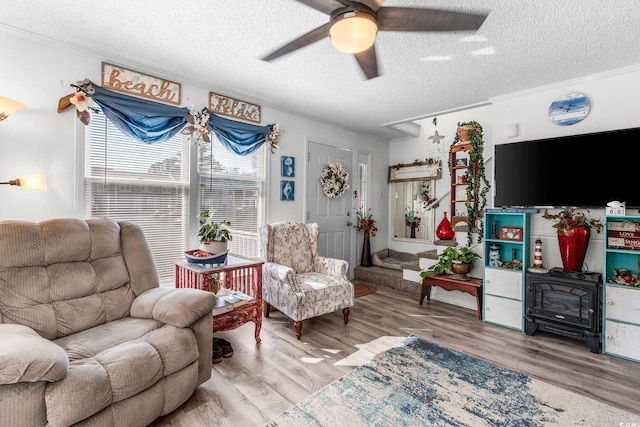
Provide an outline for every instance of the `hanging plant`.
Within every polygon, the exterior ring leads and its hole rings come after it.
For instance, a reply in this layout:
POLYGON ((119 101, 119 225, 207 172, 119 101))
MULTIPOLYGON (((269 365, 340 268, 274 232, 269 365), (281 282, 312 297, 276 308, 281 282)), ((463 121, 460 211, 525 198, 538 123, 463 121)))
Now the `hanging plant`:
POLYGON ((328 167, 323 170, 320 176, 320 180, 322 185, 323 194, 328 198, 341 198, 350 187, 348 183, 349 179, 349 174, 344 168, 342 164, 336 163, 330 163, 328 167))
POLYGON ((472 147, 468 152, 469 159, 468 166, 465 172, 465 182, 469 183, 466 187, 466 197, 465 204, 467 212, 468 228, 467 226, 468 245, 471 245, 473 235, 472 224, 476 223, 477 233, 477 241, 481 242, 484 229, 483 215, 487 204, 487 195, 491 186, 486 174, 484 159, 484 151, 483 128, 477 121, 470 121, 468 122, 458 123, 458 129, 462 131, 455 134, 452 146, 460 143, 460 133, 465 132, 472 147), (477 165, 475 175, 474 179, 474 165, 477 165))

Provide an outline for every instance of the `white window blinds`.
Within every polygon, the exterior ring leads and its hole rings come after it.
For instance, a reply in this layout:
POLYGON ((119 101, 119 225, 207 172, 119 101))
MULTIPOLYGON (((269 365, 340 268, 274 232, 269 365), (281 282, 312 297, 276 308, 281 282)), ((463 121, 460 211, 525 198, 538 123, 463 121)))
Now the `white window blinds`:
POLYGON ((259 257, 259 248, 257 231, 258 225, 264 222, 265 150, 265 145, 251 155, 245 156, 239 156, 226 150, 214 136, 211 143, 198 143, 198 188, 199 205, 201 210, 208 209, 216 221, 227 220, 231 222, 232 240, 229 244, 229 250, 233 253, 253 258, 259 257))
MULTIPOLYGON (((179 134, 162 143, 146 144, 124 135, 101 113, 92 113, 85 139, 84 200, 84 214, 87 218, 105 216, 118 220, 128 220, 139 224, 144 230, 156 263, 161 283, 174 283, 175 261, 183 258, 184 249, 191 249, 188 220, 197 221, 197 213, 189 214, 189 197, 196 197, 199 211, 209 209, 217 221, 225 219, 231 221, 232 241, 228 243, 230 252, 253 258, 259 257, 257 228, 265 219, 265 145, 249 156, 241 156, 227 151, 213 135, 212 143, 189 144, 189 138, 179 134), (188 168, 189 148, 197 149, 197 168, 188 168), (198 185, 197 191, 190 191, 190 170, 198 185)), ((197 230, 197 223, 190 228, 197 230)))
POLYGON ((85 217, 109 217, 116 220, 129 220, 141 226, 150 245, 159 274, 161 283, 174 283, 174 262, 181 258, 187 241, 188 173, 187 163, 182 160, 188 158, 188 139, 179 134, 162 143, 146 144, 133 139, 125 135, 100 113, 92 113, 86 136, 85 152, 84 197, 85 217))

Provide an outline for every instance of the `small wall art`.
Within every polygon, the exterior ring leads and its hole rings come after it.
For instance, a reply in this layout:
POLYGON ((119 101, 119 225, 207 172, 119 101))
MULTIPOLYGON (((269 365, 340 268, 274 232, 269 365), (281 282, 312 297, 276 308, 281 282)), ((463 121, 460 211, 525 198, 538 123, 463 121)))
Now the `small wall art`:
POLYGON ((281 176, 284 177, 294 177, 295 175, 295 158, 290 156, 281 156, 281 176))
POLYGON ((215 93, 216 92, 209 92, 209 110, 213 112, 213 113, 260 123, 261 119, 261 109, 259 105, 255 104, 228 96, 215 93))
POLYGON ((423 162, 415 162, 411 164, 398 164, 393 166, 389 166, 388 183, 396 182, 421 181, 429 179, 439 179, 441 175, 441 162, 430 159, 426 159, 429 161, 423 162))
POLYGON ((181 84, 176 82, 152 76, 122 67, 102 62, 102 87, 127 94, 147 98, 152 100, 176 105, 180 105, 181 101, 181 84))
POLYGON ((290 180, 281 180, 280 185, 280 201, 293 201, 295 192, 295 182, 290 180))

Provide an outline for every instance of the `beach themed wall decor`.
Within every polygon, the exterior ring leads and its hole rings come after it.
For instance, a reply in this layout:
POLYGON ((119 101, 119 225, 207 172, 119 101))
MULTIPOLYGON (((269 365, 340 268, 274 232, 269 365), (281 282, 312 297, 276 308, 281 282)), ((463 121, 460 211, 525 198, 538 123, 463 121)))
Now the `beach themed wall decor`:
POLYGON ((295 157, 287 156, 281 156, 281 176, 286 177, 294 177, 295 175, 295 157))
POLYGON ((290 180, 281 180, 280 185, 280 201, 294 201, 295 187, 295 182, 290 180))

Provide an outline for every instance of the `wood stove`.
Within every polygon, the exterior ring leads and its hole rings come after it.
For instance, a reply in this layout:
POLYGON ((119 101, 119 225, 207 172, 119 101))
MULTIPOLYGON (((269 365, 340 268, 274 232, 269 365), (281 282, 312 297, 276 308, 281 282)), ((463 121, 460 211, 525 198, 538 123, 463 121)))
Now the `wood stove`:
POLYGON ((525 333, 532 336, 537 330, 549 332, 584 341, 593 353, 601 353, 601 309, 602 279, 600 273, 593 273, 567 272, 560 268, 553 268, 547 273, 537 273, 527 272, 525 278, 525 333))

